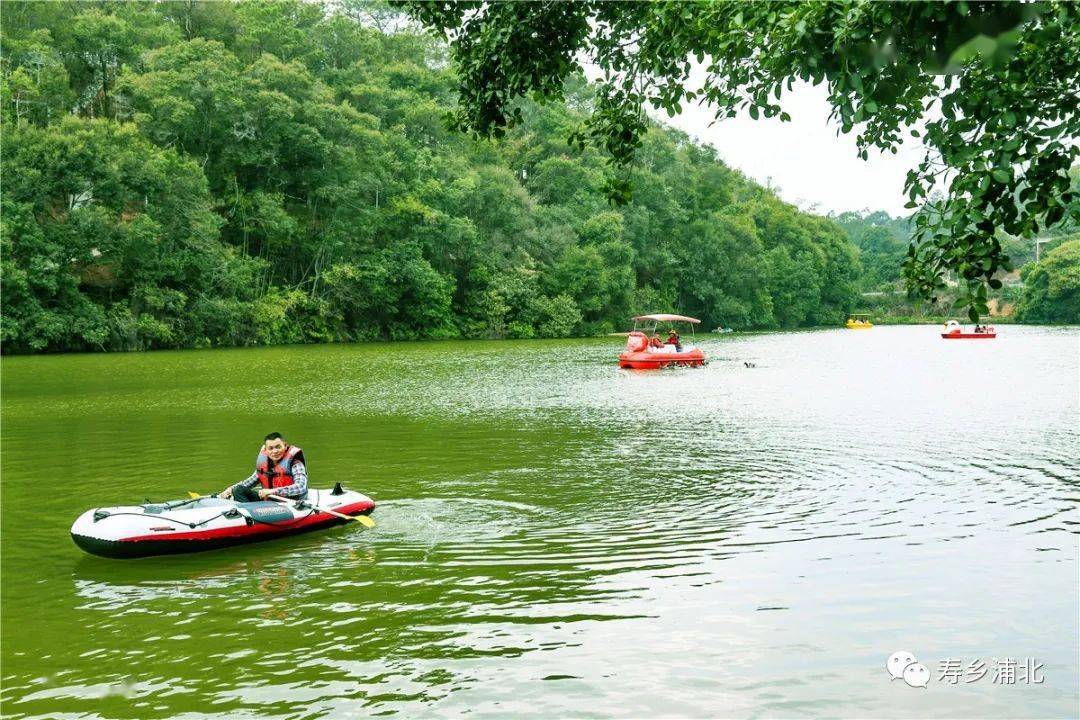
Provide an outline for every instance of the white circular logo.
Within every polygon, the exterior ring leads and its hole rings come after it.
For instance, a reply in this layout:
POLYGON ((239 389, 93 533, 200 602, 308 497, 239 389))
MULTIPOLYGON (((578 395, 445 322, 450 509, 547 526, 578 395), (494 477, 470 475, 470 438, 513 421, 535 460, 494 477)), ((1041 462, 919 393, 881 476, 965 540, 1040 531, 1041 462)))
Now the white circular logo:
POLYGON ((910 687, 926 687, 930 678, 930 673, 926 666, 916 662, 907 666, 903 672, 903 679, 910 687))
POLYGON ((892 680, 899 679, 903 679, 905 668, 917 662, 912 652, 899 650, 895 652, 888 658, 886 666, 887 671, 890 675, 892 680))

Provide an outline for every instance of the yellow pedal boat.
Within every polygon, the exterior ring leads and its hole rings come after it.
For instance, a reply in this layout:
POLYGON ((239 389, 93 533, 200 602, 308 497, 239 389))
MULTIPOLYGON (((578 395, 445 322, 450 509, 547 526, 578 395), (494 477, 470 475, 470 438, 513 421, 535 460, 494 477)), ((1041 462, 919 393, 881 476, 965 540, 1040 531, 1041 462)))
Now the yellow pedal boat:
POLYGON ((848 329, 869 329, 873 327, 873 324, 870 320, 870 314, 850 314, 845 324, 848 329))

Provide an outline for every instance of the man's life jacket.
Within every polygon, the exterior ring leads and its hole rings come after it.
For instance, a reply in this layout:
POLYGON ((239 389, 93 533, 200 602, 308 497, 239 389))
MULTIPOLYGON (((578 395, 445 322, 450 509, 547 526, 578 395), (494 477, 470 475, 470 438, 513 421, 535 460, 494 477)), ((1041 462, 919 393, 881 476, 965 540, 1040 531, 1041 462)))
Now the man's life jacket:
POLYGON ((288 446, 281 458, 276 464, 272 464, 270 457, 260 450, 256 463, 256 472, 261 486, 267 489, 278 488, 292 485, 294 481, 292 470, 294 463, 298 462, 306 464, 302 449, 296 446, 288 446))

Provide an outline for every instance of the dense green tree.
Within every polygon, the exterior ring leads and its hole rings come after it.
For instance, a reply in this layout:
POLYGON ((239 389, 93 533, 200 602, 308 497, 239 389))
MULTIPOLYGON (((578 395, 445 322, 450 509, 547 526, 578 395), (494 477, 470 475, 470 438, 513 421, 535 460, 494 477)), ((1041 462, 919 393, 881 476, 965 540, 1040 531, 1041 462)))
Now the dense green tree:
POLYGON ((773 324, 772 299, 766 283, 764 249, 752 220, 747 214, 718 211, 694 223, 689 229, 686 241, 680 244, 678 258, 680 266, 695 268, 695 272, 686 274, 678 287, 682 308, 691 316, 708 318, 722 324, 742 327, 767 326, 773 324))
POLYGON ((860 281, 861 289, 868 291, 896 289, 902 282, 901 268, 907 249, 907 240, 910 235, 910 224, 907 220, 890 217, 887 213, 879 212, 861 213, 849 212, 836 215, 832 219, 844 229, 852 243, 858 248, 863 272, 860 281))
POLYGON ((155 147, 129 125, 68 117, 44 129, 24 122, 12 127, 2 147, 5 182, 3 223, 4 347, 14 351, 172 346, 200 328, 191 326, 190 304, 202 294, 241 295, 254 265, 219 242, 220 218, 212 212, 206 181, 196 163, 172 150, 155 147))
POLYGON ((4 36, 0 45, 0 69, 0 100, 2 104, 2 116, 7 123, 18 123, 24 120, 40 125, 44 125, 69 113, 75 99, 67 70, 48 30, 40 29, 29 33, 24 39, 12 39, 4 36))
POLYGON ((1024 291, 1018 309, 1018 317, 1026 322, 1043 323, 1061 323, 1080 324, 1080 238, 1068 240, 1058 247, 1048 252, 1036 263, 1025 266, 1022 272, 1025 283, 1024 291))

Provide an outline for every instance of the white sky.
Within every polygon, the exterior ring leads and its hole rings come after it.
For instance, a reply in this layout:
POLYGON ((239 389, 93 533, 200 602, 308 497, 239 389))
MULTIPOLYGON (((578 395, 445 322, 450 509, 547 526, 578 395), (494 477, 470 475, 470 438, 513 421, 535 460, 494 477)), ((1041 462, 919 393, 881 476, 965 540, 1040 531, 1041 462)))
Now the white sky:
MULTIPOLYGON (((848 211, 883 210, 895 217, 908 216, 912 211, 903 207, 908 200, 903 191, 905 177, 924 157, 923 143, 904 132, 905 143, 898 147, 896 155, 871 149, 865 162, 856 153, 855 135, 839 133, 839 123, 829 123, 830 108, 825 84, 815 86, 796 80, 791 91, 784 93, 778 104, 792 117, 789 122, 761 117, 755 121, 744 110, 735 118, 714 121, 715 107, 685 102, 682 114, 670 118, 664 110, 649 109, 649 114, 658 122, 682 130, 701 143, 713 146, 724 161, 759 183, 771 187, 782 199, 803 209, 822 214, 848 211)), ((691 59, 691 68, 686 87, 700 88, 706 76, 704 65, 691 59)), ((602 78, 602 70, 583 55, 578 58, 588 78, 594 82, 602 78)))
POLYGON ((895 155, 870 150, 867 162, 857 156, 854 135, 838 134, 839 126, 828 122, 829 108, 825 86, 812 86, 804 83, 795 85, 790 93, 785 93, 780 104, 793 120, 782 123, 778 118, 753 120, 744 112, 735 118, 716 121, 712 126, 714 111, 708 106, 690 105, 678 116, 670 119, 664 111, 649 112, 658 121, 684 131, 702 143, 712 145, 725 162, 763 185, 768 184, 785 200, 802 208, 822 213, 856 210, 884 210, 894 216, 903 216, 912 212, 902 207, 908 201, 902 190, 906 173, 922 160, 923 150, 918 140, 908 138, 895 155))

